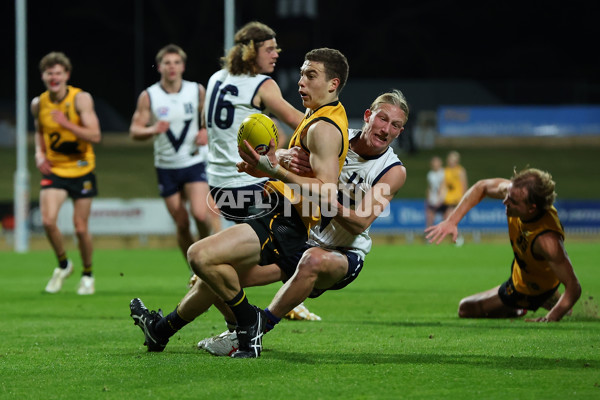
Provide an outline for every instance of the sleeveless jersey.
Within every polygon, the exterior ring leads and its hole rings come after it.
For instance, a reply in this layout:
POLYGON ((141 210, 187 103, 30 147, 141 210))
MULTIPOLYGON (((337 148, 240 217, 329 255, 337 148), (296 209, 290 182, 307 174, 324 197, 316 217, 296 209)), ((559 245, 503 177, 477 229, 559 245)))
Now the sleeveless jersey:
POLYGON ((158 82, 148 88, 147 92, 149 96, 152 115, 151 124, 159 120, 169 121, 169 131, 154 136, 154 167, 169 169, 180 169, 206 161, 206 153, 194 143, 199 129, 199 87, 197 83, 183 80, 181 88, 178 93, 167 93, 158 82))
MULTIPOLYGON (((383 153, 375 157, 363 158, 351 149, 347 152, 346 161, 339 178, 339 184, 338 201, 343 205, 349 204, 351 209, 358 207, 364 196, 380 179, 388 170, 395 166, 403 165, 391 147, 383 153)), ((371 249, 371 239, 369 235, 369 227, 359 235, 355 235, 347 231, 334 218, 323 217, 320 224, 314 227, 310 233, 309 244, 330 249, 341 248, 359 253, 363 260, 371 249)), ((360 135, 361 131, 351 129, 350 134, 351 138, 360 135)))
MULTIPOLYGON (((289 148, 296 146, 301 147, 310 154, 310 151, 303 145, 302 140, 306 134, 308 128, 314 123, 318 121, 326 121, 332 124, 339 130, 342 137, 342 148, 338 157, 338 176, 342 169, 348 150, 348 122, 346 112, 343 106, 339 101, 322 106, 309 115, 305 116, 296 129, 290 141, 289 148)), ((268 181, 264 186, 269 190, 276 191, 282 194, 290 200, 300 215, 308 231, 319 222, 321 216, 318 204, 309 201, 281 181, 268 181)))
POLYGON ((444 171, 445 172, 444 183, 447 189, 446 195, 444 200, 444 204, 451 205, 457 205, 460 201, 463 195, 463 186, 461 183, 461 172, 464 171, 463 166, 457 166, 453 167, 446 167, 444 171))
POLYGON ((440 169, 436 171, 432 170, 428 171, 427 176, 427 181, 429 190, 427 200, 428 205, 438 205, 445 199, 441 199, 440 193, 440 189, 444 183, 444 177, 445 173, 443 169, 440 169))
POLYGON ((261 112, 262 111, 251 103, 260 87, 266 80, 271 79, 269 76, 260 74, 254 76, 248 75, 231 75, 226 69, 222 69, 211 76, 207 85, 206 102, 204 109, 209 141, 209 149, 207 171, 209 185, 219 187, 236 187, 249 186, 259 182, 264 182, 265 178, 256 178, 244 173, 237 172, 236 164, 242 160, 238 153, 237 135, 240 124, 248 115, 261 112))
POLYGON ((560 236, 564 238, 564 231, 555 208, 551 207, 540 217, 534 221, 524 222, 516 217, 508 217, 509 238, 515 255, 512 266, 512 279, 517 291, 527 295, 539 295, 558 286, 560 282, 552 270, 545 261, 537 259, 532 253, 532 246, 537 237, 542 234, 550 231, 557 232, 560 236))
POLYGON ((71 178, 83 176, 94 170, 95 166, 95 154, 91 143, 79 138, 69 130, 62 127, 52 119, 51 112, 55 110, 62 111, 69 121, 77 125, 81 125, 80 117, 75 107, 75 96, 83 90, 67 85, 67 95, 58 103, 51 102, 48 90, 40 95, 38 119, 39 127, 43 136, 47 158, 51 164, 51 172, 59 177, 71 178))

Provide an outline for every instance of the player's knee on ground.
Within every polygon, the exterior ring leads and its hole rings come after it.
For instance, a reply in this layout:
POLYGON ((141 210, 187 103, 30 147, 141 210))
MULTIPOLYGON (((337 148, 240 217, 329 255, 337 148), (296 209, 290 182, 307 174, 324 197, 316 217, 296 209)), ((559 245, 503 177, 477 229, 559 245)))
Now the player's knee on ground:
POLYGON ((472 318, 479 317, 480 315, 481 308, 478 302, 469 298, 465 298, 460 301, 458 309, 458 316, 461 318, 472 318))

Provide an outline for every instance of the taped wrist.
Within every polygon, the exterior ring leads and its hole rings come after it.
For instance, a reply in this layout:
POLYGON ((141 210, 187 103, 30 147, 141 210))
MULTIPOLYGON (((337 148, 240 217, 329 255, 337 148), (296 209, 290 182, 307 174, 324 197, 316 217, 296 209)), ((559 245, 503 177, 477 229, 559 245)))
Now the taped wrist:
POLYGON ((264 172, 276 179, 281 179, 288 175, 288 171, 283 168, 278 164, 272 164, 269 158, 265 155, 261 155, 258 162, 257 167, 260 171, 264 172))

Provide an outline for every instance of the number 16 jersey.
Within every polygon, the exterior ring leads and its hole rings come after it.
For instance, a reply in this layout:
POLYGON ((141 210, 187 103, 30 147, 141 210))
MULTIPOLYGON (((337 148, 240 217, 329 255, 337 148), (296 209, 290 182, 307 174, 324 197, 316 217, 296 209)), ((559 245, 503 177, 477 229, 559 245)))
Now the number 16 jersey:
POLYGON ((252 103, 260 87, 266 80, 271 79, 269 76, 260 74, 254 76, 248 75, 232 75, 226 69, 222 69, 211 76, 208 82, 204 110, 209 142, 209 148, 207 172, 209 185, 216 187, 238 187, 247 186, 266 180, 262 178, 256 178, 244 173, 238 173, 236 164, 242 160, 238 153, 237 135, 240 124, 249 115, 263 111, 252 103))

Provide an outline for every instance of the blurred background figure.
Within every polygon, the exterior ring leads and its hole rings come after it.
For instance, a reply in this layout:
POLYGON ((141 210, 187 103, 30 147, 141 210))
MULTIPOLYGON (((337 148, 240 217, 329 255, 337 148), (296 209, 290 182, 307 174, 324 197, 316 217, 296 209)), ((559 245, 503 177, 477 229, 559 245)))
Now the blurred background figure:
MULTIPOLYGON (((446 219, 459 203, 462 197, 466 192, 468 188, 466 169, 460 164, 460 154, 456 151, 450 151, 447 156, 446 161, 446 166, 444 170, 444 198, 443 202, 444 214, 444 219, 446 219)), ((455 243, 457 246, 461 246, 464 242, 464 237, 460 234, 455 243)))
POLYGON ((77 291, 78 295, 92 295, 95 291, 95 284, 92 272, 92 259, 93 245, 88 225, 92 202, 92 198, 98 195, 95 172, 96 160, 93 145, 101 141, 101 133, 99 121, 95 111, 93 98, 89 93, 68 84, 72 67, 70 59, 63 52, 51 52, 42 58, 39 65, 42 80, 47 90, 32 100, 31 107, 35 129, 35 157, 36 165, 42 175, 40 197, 40 206, 44 229, 58 261, 58 266, 54 269, 53 274, 45 289, 49 293, 56 293, 60 291, 66 278, 73 273, 73 264, 67 256, 62 233, 58 228, 57 221, 60 209, 69 196, 73 202, 73 222, 83 266, 83 272, 77 291))
POLYGON ((200 129, 200 118, 205 96, 205 89, 201 84, 182 79, 188 57, 180 46, 169 44, 159 50, 155 58, 160 80, 143 91, 139 96, 137 106, 133 115, 129 131, 133 140, 143 140, 154 139, 154 162, 160 195, 164 199, 166 207, 176 226, 177 242, 185 258, 188 249, 195 241, 190 227, 190 213, 196 223, 200 239, 211 234, 212 214, 209 209, 210 202, 206 171, 207 145, 207 132, 200 129))
POLYGON ((444 214, 445 209, 443 203, 445 192, 444 182, 445 172, 443 168, 442 159, 437 156, 433 156, 430 161, 430 169, 427 174, 427 184, 425 209, 426 215, 426 227, 433 225, 436 214, 444 214))

